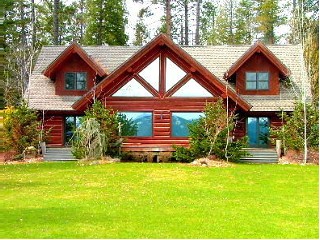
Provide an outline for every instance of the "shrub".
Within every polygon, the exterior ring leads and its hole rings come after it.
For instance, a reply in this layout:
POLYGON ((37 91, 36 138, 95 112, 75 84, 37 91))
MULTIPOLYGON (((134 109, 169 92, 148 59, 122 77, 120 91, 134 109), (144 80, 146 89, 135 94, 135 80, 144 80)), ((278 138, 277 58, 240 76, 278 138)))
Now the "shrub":
MULTIPOLYGON (((304 107, 302 102, 296 102, 294 110, 292 114, 283 113, 280 117, 284 119, 285 124, 280 127, 271 129, 271 135, 272 137, 283 141, 284 144, 287 149, 298 150, 302 150, 304 147, 304 107)), ((318 136, 319 132, 319 127, 318 123, 319 119, 319 113, 317 108, 311 104, 306 105, 307 126, 306 124, 307 140, 307 146, 317 148, 319 144, 319 140, 318 136)))
POLYGON ((229 142, 227 148, 226 146, 229 138, 228 133, 228 127, 230 133, 233 129, 235 116, 231 116, 226 119, 226 111, 222 99, 220 99, 215 103, 208 103, 205 108, 204 116, 195 121, 188 126, 190 134, 190 148, 179 147, 175 146, 175 151, 172 156, 178 161, 183 162, 190 162, 197 158, 199 158, 214 155, 220 159, 229 159, 232 161, 238 161, 243 156, 247 155, 247 152, 242 150, 243 148, 247 146, 247 137, 233 142, 229 142))
POLYGON ((76 158, 81 159, 99 159, 103 157, 105 150, 105 146, 106 138, 105 134, 101 132, 100 125, 95 118, 85 118, 81 125, 76 129, 74 133, 73 138, 72 152, 76 158))
POLYGON ((104 136, 105 142, 104 141, 103 155, 105 156, 109 155, 112 156, 116 156, 121 143, 120 141, 119 130, 119 122, 118 117, 116 112, 115 112, 111 109, 106 109, 101 102, 102 101, 96 101, 92 106, 92 107, 85 112, 85 115, 84 120, 90 118, 94 118, 98 123, 100 127, 100 132, 105 135, 104 136))
POLYGON ((21 154, 26 147, 33 146, 37 147, 40 139, 39 138, 41 130, 40 129, 40 121, 38 121, 36 111, 28 108, 27 103, 23 103, 17 107, 8 107, 5 111, 3 124, 4 128, 5 138, 5 145, 7 150, 12 150, 16 152, 16 154, 21 154))
POLYGON ((125 115, 115 112, 111 109, 106 109, 100 101, 96 101, 91 108, 86 111, 84 116, 81 121, 80 127, 76 130, 72 138, 72 152, 76 158, 84 158, 88 159, 95 158, 100 158, 104 156, 118 156, 120 153, 119 149, 122 143, 121 133, 120 128, 123 135, 133 135, 137 132, 137 127, 133 121, 129 119, 127 119, 125 115))

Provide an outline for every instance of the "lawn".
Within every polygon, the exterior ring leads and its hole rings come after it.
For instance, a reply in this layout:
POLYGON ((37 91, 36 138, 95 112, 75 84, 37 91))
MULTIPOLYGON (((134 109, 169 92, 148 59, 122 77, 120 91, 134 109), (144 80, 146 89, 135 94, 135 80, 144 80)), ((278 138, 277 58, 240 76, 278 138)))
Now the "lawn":
POLYGON ((43 163, 24 165, 0 165, 1 196, 0 205, 0 238, 318 238, 318 166, 280 165, 260 165, 240 164, 224 168, 215 168, 195 167, 179 164, 123 163, 89 166, 80 166, 74 162, 68 163, 43 163))

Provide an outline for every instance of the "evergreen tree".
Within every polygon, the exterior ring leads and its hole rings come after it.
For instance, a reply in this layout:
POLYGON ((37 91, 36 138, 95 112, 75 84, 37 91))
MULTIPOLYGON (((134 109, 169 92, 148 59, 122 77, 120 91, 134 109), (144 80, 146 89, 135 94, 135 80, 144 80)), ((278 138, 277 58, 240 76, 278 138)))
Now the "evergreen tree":
POLYGON ((147 42, 147 38, 149 34, 148 30, 144 22, 146 17, 150 16, 150 12, 149 12, 148 8, 141 8, 138 14, 138 21, 136 25, 135 32, 135 40, 133 44, 137 46, 140 46, 146 43, 147 42))
POLYGON ((275 28, 282 24, 282 19, 280 16, 280 12, 279 1, 277 0, 264 0, 266 1, 255 0, 257 4, 257 9, 256 7, 257 13, 256 17, 257 27, 257 32, 261 34, 262 36, 263 41, 268 44, 273 44, 277 42, 277 38, 275 32, 275 28))
POLYGON ((89 45, 100 45, 104 44, 115 45, 125 45, 127 41, 128 37, 125 32, 125 26, 127 23, 127 19, 125 15, 124 1, 114 0, 87 0, 87 27, 85 35, 85 43, 89 45))
POLYGON ((5 14, 4 19, 4 46, 6 65, 4 66, 5 86, 5 97, 7 105, 13 106, 19 103, 27 87, 30 70, 32 62, 32 53, 31 48, 32 44, 30 41, 29 33, 31 32, 30 25, 31 20, 30 13, 30 2, 24 0, 14 1, 6 0, 4 3, 5 14))
POLYGON ((214 31, 216 26, 217 7, 218 6, 211 2, 204 2, 202 10, 200 20, 200 38, 202 43, 213 44, 216 42, 215 37, 216 36, 214 31))
POLYGON ((235 12, 235 16, 236 20, 235 23, 235 28, 234 43, 239 44, 251 44, 254 39, 254 16, 254 1, 252 0, 241 0, 235 12))

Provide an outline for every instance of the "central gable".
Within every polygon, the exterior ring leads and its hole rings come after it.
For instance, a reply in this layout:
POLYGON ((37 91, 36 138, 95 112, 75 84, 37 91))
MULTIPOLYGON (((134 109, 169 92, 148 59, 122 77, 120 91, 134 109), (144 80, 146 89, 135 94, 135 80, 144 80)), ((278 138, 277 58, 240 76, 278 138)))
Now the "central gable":
POLYGON ((211 100, 218 97, 226 98, 227 95, 245 111, 249 110, 251 106, 242 99, 231 89, 189 55, 166 36, 162 34, 157 37, 144 47, 137 53, 119 67, 114 72, 104 79, 91 91, 86 94, 77 102, 72 106, 77 110, 84 110, 94 95, 101 99, 115 99, 128 98, 136 100, 143 98, 166 99, 199 98, 203 99, 210 98, 211 100))

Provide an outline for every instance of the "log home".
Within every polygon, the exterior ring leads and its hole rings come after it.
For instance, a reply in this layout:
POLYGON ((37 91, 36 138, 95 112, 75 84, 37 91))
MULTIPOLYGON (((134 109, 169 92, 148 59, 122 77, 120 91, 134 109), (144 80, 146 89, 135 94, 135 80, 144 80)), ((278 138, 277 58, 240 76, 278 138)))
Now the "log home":
POLYGON ((277 45, 267 46, 258 41, 251 46, 180 46, 164 35, 159 35, 143 47, 125 46, 94 46, 82 47, 75 43, 68 46, 55 46, 43 47, 37 61, 30 79, 30 83, 26 96, 30 107, 42 111, 45 122, 45 128, 51 129, 48 146, 65 146, 71 138, 72 131, 87 108, 91 106, 94 98, 102 100, 104 105, 122 113, 135 122, 138 128, 134 136, 126 136, 123 146, 124 151, 172 151, 172 145, 188 145, 188 132, 187 123, 201 116, 206 102, 215 102, 218 97, 222 97, 228 104, 230 111, 236 111, 239 117, 232 135, 235 139, 248 135, 250 147, 268 147, 270 143, 263 137, 268 135, 269 126, 278 126, 283 124, 277 114, 282 111, 291 112, 294 107, 295 97, 299 95, 304 87, 310 97, 309 83, 304 68, 302 49, 300 45, 277 45))

